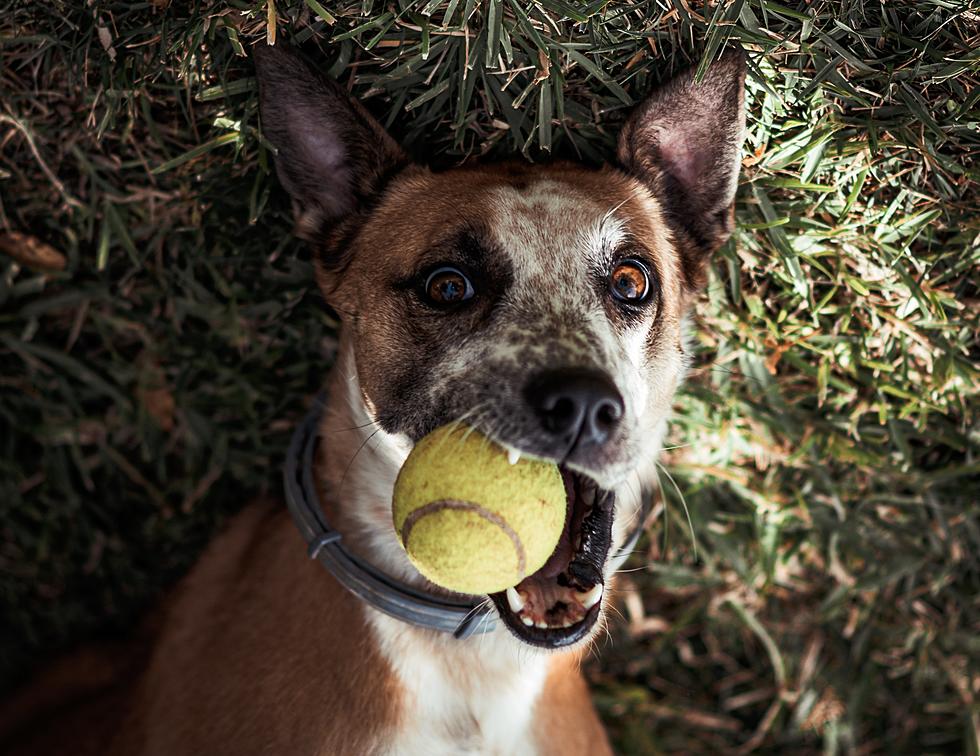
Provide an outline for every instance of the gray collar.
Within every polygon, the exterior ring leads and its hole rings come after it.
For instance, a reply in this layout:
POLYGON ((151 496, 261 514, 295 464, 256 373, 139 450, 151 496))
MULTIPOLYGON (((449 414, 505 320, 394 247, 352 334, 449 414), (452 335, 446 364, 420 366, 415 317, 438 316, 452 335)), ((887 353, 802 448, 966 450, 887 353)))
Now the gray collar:
MULTIPOLYGON (((323 392, 316 397, 310 410, 294 432, 287 453, 284 469, 285 498, 291 515, 306 543, 309 556, 317 560, 349 591, 383 613, 416 626, 451 633, 456 639, 493 630, 498 622, 495 613, 487 601, 458 600, 421 591, 386 574, 349 551, 341 542, 341 534, 329 526, 319 499, 313 473, 315 454, 319 439, 319 429, 326 396, 323 392)), ((635 546, 642 530, 642 525, 651 503, 647 496, 638 525, 613 559, 613 567, 617 570, 635 546)))

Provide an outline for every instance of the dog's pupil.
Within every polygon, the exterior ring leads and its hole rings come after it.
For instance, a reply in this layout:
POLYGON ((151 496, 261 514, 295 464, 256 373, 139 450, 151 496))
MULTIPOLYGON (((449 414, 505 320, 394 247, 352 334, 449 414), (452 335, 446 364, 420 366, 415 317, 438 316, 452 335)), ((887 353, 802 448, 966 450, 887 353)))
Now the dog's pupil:
POLYGON ((456 301, 464 295, 465 291, 465 283, 459 275, 448 273, 438 278, 433 283, 431 294, 437 300, 443 302, 451 302, 456 301))
POLYGON ((617 267, 613 276, 613 285, 620 297, 631 300, 641 299, 644 296, 646 287, 646 280, 643 272, 633 265, 624 264, 617 267))

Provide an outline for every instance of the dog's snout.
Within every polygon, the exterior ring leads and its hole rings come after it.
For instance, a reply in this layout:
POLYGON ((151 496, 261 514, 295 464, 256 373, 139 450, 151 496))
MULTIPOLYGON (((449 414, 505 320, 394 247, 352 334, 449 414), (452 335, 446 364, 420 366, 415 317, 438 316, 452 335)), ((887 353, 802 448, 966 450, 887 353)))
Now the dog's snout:
POLYGON ((625 413, 623 400, 615 385, 605 373, 596 370, 576 368, 568 368, 548 371, 539 375, 529 383, 526 394, 528 401, 546 432, 568 444, 569 449, 602 444, 610 437, 625 413))

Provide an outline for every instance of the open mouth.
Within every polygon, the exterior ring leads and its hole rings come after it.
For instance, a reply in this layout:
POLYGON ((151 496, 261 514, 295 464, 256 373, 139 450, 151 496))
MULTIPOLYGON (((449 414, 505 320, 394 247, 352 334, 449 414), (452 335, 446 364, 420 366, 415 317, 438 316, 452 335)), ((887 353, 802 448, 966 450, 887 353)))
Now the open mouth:
POLYGON ((507 590, 490 595, 504 624, 521 640, 533 645, 546 648, 558 648, 576 643, 589 633, 599 617, 604 586, 603 570, 611 545, 615 493, 601 489, 593 480, 582 474, 560 467, 566 491, 567 503, 565 527, 554 552, 544 566, 507 590))

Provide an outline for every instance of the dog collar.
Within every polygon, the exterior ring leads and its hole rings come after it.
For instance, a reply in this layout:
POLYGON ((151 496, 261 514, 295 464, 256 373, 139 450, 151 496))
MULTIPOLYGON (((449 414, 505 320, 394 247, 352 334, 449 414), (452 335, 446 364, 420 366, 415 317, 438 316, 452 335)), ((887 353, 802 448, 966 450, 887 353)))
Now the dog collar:
MULTIPOLYGON (((348 550, 342 542, 342 534, 330 527, 319 499, 313 471, 316 450, 318 445, 320 422, 325 404, 325 393, 320 393, 292 436, 283 470, 285 497, 290 514, 306 543, 309 557, 318 561, 351 593, 385 614, 416 626, 448 633, 459 639, 494 630, 497 620, 489 601, 455 600, 419 590, 386 574, 348 550)), ((651 499, 644 500, 640 521, 623 546, 613 558, 614 572, 622 565, 637 543, 645 516, 650 511, 651 499)))

